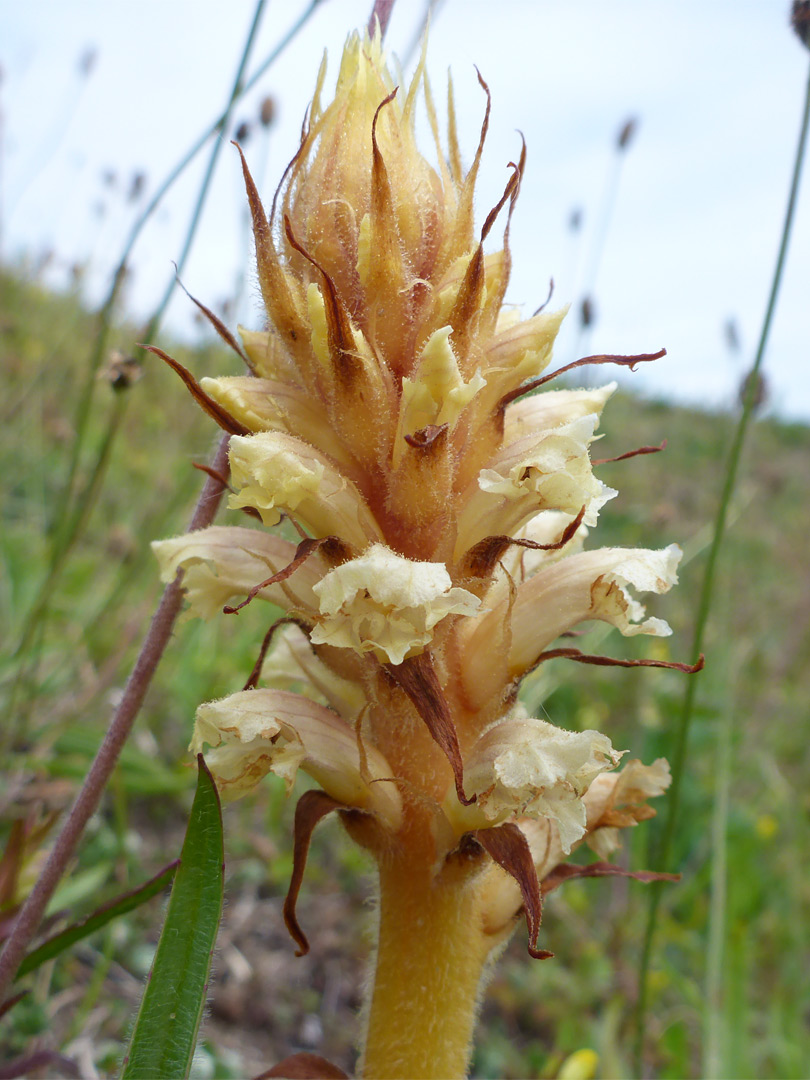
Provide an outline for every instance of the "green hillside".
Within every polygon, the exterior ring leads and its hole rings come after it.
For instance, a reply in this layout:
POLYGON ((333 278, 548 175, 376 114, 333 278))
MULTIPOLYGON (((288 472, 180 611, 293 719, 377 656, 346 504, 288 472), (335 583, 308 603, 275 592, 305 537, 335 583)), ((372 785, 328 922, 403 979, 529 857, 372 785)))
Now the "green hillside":
MULTIPOLYGON (((751 432, 722 561, 691 741, 673 866, 684 878, 666 890, 652 980, 650 1072, 658 1076, 803 1077, 809 1060, 807 955, 810 743, 810 503, 807 497, 810 427, 763 418, 751 432)), ((103 480, 79 506, 75 539, 53 564, 54 543, 72 531, 59 506, 71 460, 77 411, 85 387, 96 319, 71 295, 56 295, 7 270, 0 273, 0 465, 6 490, 0 510, 0 688, 6 702, 0 740, 0 852, 25 822, 29 833, 69 803, 100 741, 161 591, 148 541, 184 531, 203 479, 192 463, 209 461, 218 435, 175 375, 156 358, 137 349, 138 329, 120 324, 112 344, 142 367, 103 368, 93 379, 88 436, 73 488, 82 493, 102 455, 103 480)), ((310 1048, 350 1068, 365 958, 346 954, 341 941, 368 915, 369 869, 332 822, 321 827, 302 892, 301 919, 312 927, 312 953, 297 961, 279 914, 291 866, 291 809, 280 784, 267 782, 259 793, 226 812, 227 902, 199 1076, 253 1076, 292 1048, 310 1048)), ((519 930, 490 984, 473 1075, 484 1077, 555 1077, 566 1057, 585 1047, 597 1051, 599 1078, 630 1076, 633 1000, 647 901, 644 885, 608 880, 571 882, 548 900, 543 927, 556 959, 532 963, 519 930)), ((86 837, 78 861, 52 907, 78 917, 155 873, 178 854, 194 785, 186 747, 196 704, 240 688, 269 622, 257 603, 232 619, 179 624, 103 806, 86 837)), ((578 646, 612 655, 689 661, 696 600, 734 418, 649 402, 621 393, 606 407, 597 458, 668 440, 665 451, 598 467, 598 475, 621 494, 603 510, 594 543, 655 547, 677 542, 686 550, 679 588, 647 605, 674 627, 672 639, 629 640, 595 631, 578 646)), ((10 1057, 35 1048, 89 1054, 102 1076, 115 1075, 121 1040, 137 1003, 162 916, 155 900, 25 980, 32 993, 1 1021, 0 1042, 10 1057)), ((590 668, 556 660, 526 689, 527 699, 563 728, 597 727, 634 757, 668 756, 686 677, 672 671, 590 668)), ((158 342, 199 376, 239 371, 235 360, 208 336, 196 351, 158 342)), ((28 888, 53 833, 33 839, 20 879, 10 884, 0 861, 0 923, 28 888)), ((651 826, 636 829, 626 859, 643 869, 651 826)))

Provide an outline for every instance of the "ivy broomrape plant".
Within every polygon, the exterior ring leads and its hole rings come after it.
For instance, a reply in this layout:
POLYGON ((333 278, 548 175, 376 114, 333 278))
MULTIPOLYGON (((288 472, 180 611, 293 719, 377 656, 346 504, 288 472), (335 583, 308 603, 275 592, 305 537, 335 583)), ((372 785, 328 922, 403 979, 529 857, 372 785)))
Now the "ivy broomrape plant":
MULTIPOLYGON (((350 837, 373 855, 379 871, 378 936, 359 1071, 365 1077, 460 1077, 466 1074, 483 976, 524 912, 532 957, 552 956, 539 942, 542 896, 569 876, 621 872, 605 861, 574 867, 565 857, 585 841, 603 861, 619 844, 618 830, 654 814, 646 803, 669 785, 668 764, 631 761, 617 772, 622 753, 599 731, 571 732, 527 714, 517 697, 523 678, 550 657, 609 662, 551 644, 584 620, 602 620, 626 635, 670 633, 666 622, 646 616, 631 590, 665 593, 675 581, 680 550, 583 549, 601 508, 615 493, 594 477, 589 454, 604 404, 615 388, 540 390, 564 312, 540 313, 525 321, 503 303, 510 271, 509 224, 524 168, 524 147, 499 201, 476 231, 472 201, 489 119, 489 90, 479 144, 469 169, 463 169, 450 94, 448 141, 443 146, 422 60, 407 90, 395 87, 376 37, 352 36, 346 45, 333 101, 323 104, 324 63, 300 145, 267 215, 243 157, 267 329, 242 332, 243 349, 219 326, 247 363, 249 375, 201 381, 180 370, 201 405, 230 433, 231 504, 260 519, 263 527, 212 527, 154 545, 166 581, 181 567, 191 615, 207 617, 262 599, 286 609, 266 639, 245 690, 199 707, 191 749, 203 751, 223 798, 239 798, 270 771, 291 787, 300 768, 321 785, 300 797, 295 814, 294 868, 284 916, 301 953, 309 947, 294 910, 310 836, 322 816, 336 811, 350 837), (436 168, 415 147, 414 113, 423 99, 436 147, 436 168), (483 244, 498 221, 503 223, 503 249, 485 254, 483 244), (271 530, 285 518, 299 532, 298 544, 271 530)), ((654 355, 581 360, 635 364, 654 355)))

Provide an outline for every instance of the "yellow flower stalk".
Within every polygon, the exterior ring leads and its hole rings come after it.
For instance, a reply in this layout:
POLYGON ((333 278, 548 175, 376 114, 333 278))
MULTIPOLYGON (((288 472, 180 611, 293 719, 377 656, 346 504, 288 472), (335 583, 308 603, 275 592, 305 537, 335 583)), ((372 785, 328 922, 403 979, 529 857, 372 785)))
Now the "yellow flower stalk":
POLYGON ((525 166, 525 148, 513 164, 502 197, 478 228, 472 200, 489 119, 489 91, 481 79, 485 109, 479 145, 465 171, 450 102, 449 140, 442 142, 422 59, 408 88, 394 86, 378 38, 354 36, 346 44, 333 100, 324 105, 325 66, 321 68, 303 139, 267 214, 243 158, 267 327, 241 333, 248 376, 189 382, 198 400, 231 434, 232 504, 262 521, 255 527, 214 527, 154 545, 166 581, 182 566, 191 614, 206 617, 264 600, 285 608, 287 625, 247 688, 199 709, 192 749, 202 749, 225 798, 241 795, 270 771, 290 785, 301 768, 321 785, 301 798, 296 815, 295 872, 284 914, 300 948, 308 947, 293 910, 311 830, 326 812, 337 811, 351 837, 369 851, 379 867, 379 931, 360 1070, 367 1077, 460 1077, 466 1074, 483 972, 525 912, 532 956, 552 955, 538 944, 542 894, 574 873, 617 873, 607 862, 572 868, 565 855, 584 841, 604 856, 618 845, 618 830, 651 815, 646 803, 669 783, 665 762, 613 771, 622 755, 596 731, 570 732, 526 714, 517 700, 521 680, 551 654, 598 661, 550 644, 584 620, 601 619, 625 634, 668 634, 666 623, 646 617, 633 591, 666 592, 675 581, 679 550, 582 549, 603 505, 614 495, 593 473, 589 453, 611 387, 538 392, 564 312, 540 313, 525 321, 503 303, 511 266, 507 231, 525 166), (413 121, 423 101, 435 144, 433 165, 417 149, 413 121), (295 525, 299 545, 270 532, 284 517, 295 525), (485 253, 484 241, 501 227, 502 249, 485 253))

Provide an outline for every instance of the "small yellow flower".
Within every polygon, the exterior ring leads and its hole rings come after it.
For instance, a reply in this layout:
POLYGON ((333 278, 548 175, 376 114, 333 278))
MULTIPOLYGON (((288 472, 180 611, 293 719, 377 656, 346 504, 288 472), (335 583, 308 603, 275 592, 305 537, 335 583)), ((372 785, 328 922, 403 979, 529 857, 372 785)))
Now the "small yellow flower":
POLYGON ((481 600, 465 589, 452 587, 452 581, 443 563, 415 562, 401 557, 380 543, 366 549, 365 554, 331 570, 313 589, 319 600, 319 617, 310 636, 312 643, 351 648, 361 654, 371 652, 383 663, 401 664, 406 657, 418 655, 432 639, 434 627, 448 615, 473 615, 480 608, 481 600))

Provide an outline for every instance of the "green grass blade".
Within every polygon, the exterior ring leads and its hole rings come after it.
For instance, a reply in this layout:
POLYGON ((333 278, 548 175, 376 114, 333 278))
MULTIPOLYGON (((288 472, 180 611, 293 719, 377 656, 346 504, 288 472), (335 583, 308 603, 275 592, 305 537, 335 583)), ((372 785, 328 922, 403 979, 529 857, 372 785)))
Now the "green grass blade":
POLYGON ((166 867, 155 876, 138 888, 121 895, 99 909, 80 923, 76 923, 50 938, 27 955, 20 966, 16 978, 20 978, 45 962, 55 957, 76 943, 104 926, 116 918, 136 908, 160 892, 170 883, 179 864, 178 860, 166 867))
POLYGON ((122 1080, 174 1080, 188 1076, 205 1000, 211 959, 223 903, 223 835, 219 797, 213 780, 200 754, 198 760, 199 771, 197 789, 164 925, 123 1068, 122 1080))
MULTIPOLYGON (((810 123, 810 72, 809 68, 798 142, 779 249, 754 361, 748 376, 747 388, 730 451, 703 578, 693 637, 692 653, 695 659, 702 650, 718 574, 718 566, 731 503, 735 490, 748 428, 754 415, 757 382, 764 359, 783 274, 800 184, 810 123)), ((668 793, 666 816, 661 834, 653 840, 651 852, 654 856, 651 865, 656 869, 666 868, 677 829, 681 786, 685 771, 690 731, 694 714, 698 683, 691 679, 687 682, 682 708, 676 724, 672 751, 668 755, 671 767, 672 783, 668 793)), ((654 883, 649 895, 647 919, 639 966, 634 1060, 635 1074, 642 1075, 650 969, 662 889, 654 883)))

